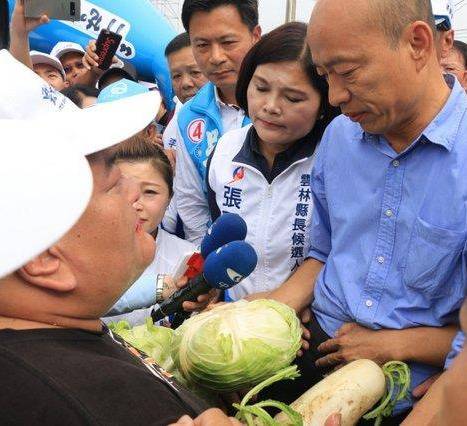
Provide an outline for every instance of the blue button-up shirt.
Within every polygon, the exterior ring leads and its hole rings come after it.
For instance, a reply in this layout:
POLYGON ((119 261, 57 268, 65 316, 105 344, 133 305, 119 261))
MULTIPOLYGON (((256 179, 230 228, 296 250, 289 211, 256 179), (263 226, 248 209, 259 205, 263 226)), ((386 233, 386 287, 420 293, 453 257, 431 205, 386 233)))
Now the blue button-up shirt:
MULTIPOLYGON (((318 152, 311 183, 314 201, 314 209, 311 228, 311 247, 309 256, 326 263, 316 282, 312 309, 321 326, 331 337, 346 322, 355 322, 373 329, 385 328, 398 329, 421 326, 442 326, 457 321, 457 314, 464 298, 467 281, 467 96, 457 81, 450 80, 452 91, 444 107, 418 138, 403 153, 397 153, 383 136, 366 134, 361 127, 344 116, 336 118, 325 132, 318 152)), ((413 387, 437 371, 430 366, 412 363, 413 387)))

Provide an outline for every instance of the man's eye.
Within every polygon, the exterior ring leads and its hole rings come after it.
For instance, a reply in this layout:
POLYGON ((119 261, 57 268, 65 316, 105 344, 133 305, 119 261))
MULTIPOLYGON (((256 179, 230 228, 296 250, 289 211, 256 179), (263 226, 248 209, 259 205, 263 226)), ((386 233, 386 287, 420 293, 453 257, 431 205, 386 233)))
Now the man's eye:
POLYGON ((355 69, 350 69, 352 70, 348 70, 340 73, 340 75, 344 77, 344 78, 348 78, 352 77, 355 71, 355 69))
POLYGON ((64 67, 65 74, 66 73, 67 73, 71 72, 71 68, 67 66, 68 67, 64 67))
POLYGON ((299 98, 295 98, 287 96, 288 97, 286 97, 289 102, 294 103, 298 103, 303 101, 303 100, 299 98))

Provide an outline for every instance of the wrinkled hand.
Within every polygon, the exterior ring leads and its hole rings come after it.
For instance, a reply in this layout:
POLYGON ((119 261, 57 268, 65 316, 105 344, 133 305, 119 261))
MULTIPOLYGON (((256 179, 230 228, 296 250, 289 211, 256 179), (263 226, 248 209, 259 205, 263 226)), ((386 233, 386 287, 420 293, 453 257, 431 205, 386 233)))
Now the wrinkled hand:
MULTIPOLYGON (((106 71, 98 68, 99 64, 97 61, 99 60, 99 56, 95 53, 96 51, 96 40, 90 40, 86 49, 85 55, 83 56, 82 61, 85 68, 92 71, 96 74, 101 75, 106 71)), ((115 55, 112 59, 112 64, 117 63, 118 59, 115 55)))
POLYGON ((306 326, 306 324, 310 322, 311 316, 311 312, 310 308, 306 308, 301 312, 300 316, 302 332, 302 342, 301 349, 297 352, 297 356, 302 356, 305 351, 309 349, 309 341, 311 337, 311 336, 310 332, 306 326))
POLYGON ((203 413, 194 420, 188 416, 184 416, 178 420, 179 421, 168 426, 241 426, 241 423, 235 419, 227 416, 219 409, 215 408, 211 408, 203 413))
POLYGON ((50 21, 47 15, 43 15, 38 18, 26 18, 25 15, 24 4, 24 0, 17 0, 12 15, 10 26, 11 33, 16 35, 25 36, 35 29, 41 25, 48 23, 50 21))
POLYGON ((359 359, 369 359, 381 365, 390 360, 391 356, 388 349, 392 344, 388 337, 387 330, 372 330, 361 326, 355 323, 346 323, 336 332, 336 337, 330 339, 318 346, 319 351, 326 355, 316 361, 316 366, 320 367, 341 366, 352 361, 359 359))
POLYGON ((440 377, 441 373, 439 373, 429 378, 425 381, 423 382, 415 388, 414 389, 412 393, 413 397, 418 399, 423 397, 428 391, 430 387, 434 384, 436 380, 440 377))

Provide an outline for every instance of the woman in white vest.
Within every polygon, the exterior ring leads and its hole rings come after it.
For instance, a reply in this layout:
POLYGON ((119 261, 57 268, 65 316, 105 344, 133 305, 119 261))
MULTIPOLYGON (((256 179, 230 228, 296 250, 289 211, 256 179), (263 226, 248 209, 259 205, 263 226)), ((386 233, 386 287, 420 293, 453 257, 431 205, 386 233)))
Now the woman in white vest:
POLYGON ((295 22, 281 26, 264 36, 250 51, 244 59, 239 76, 236 95, 239 106, 248 112, 252 125, 226 133, 220 140, 208 164, 207 180, 209 205, 213 221, 223 212, 239 213, 248 224, 247 241, 252 244, 258 255, 258 266, 251 275, 229 291, 228 298, 237 300, 251 294, 275 289, 291 276, 307 255, 309 246, 308 231, 311 218, 312 200, 309 184, 314 152, 328 123, 337 115, 337 111, 328 104, 328 87, 324 78, 318 75, 312 61, 310 52, 305 48, 306 24, 295 22))
POLYGON ((154 260, 135 283, 124 293, 105 318, 105 322, 112 322, 123 319, 134 325, 143 323, 150 314, 151 307, 176 289, 166 288, 167 283, 159 282, 157 277, 173 273, 181 258, 195 250, 195 245, 167 232, 159 226, 173 195, 173 172, 169 160, 161 149, 155 144, 149 142, 139 136, 135 136, 117 146, 113 159, 123 175, 132 177, 139 187, 140 195, 135 205, 139 220, 137 224, 154 237, 156 248, 154 260))

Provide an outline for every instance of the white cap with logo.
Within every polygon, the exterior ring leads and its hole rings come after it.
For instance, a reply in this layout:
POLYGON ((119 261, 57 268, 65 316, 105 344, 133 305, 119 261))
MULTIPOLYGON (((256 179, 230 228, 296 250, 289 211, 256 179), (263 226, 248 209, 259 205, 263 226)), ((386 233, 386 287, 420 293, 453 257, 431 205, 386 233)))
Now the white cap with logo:
POLYGON ((454 5, 452 0, 431 0, 432 7, 436 25, 444 24, 447 30, 453 28, 454 12, 454 5))
POLYGON ((44 53, 37 51, 30 51, 30 55, 31 59, 33 65, 40 64, 46 64, 50 65, 59 71, 64 80, 66 80, 66 75, 63 66, 59 60, 54 56, 44 53))
POLYGON ((71 42, 66 42, 62 41, 64 42, 58 42, 52 49, 50 53, 50 55, 55 56, 59 61, 61 57, 67 53, 74 52, 81 53, 83 56, 85 53, 85 51, 82 46, 77 43, 71 42))
POLYGON ((159 109, 161 98, 159 92, 153 91, 133 96, 81 110, 68 99, 51 87, 31 70, 14 59, 7 50, 1 50, 0 56, 0 118, 21 119, 32 119, 49 126, 61 132, 64 138, 64 143, 76 143, 78 150, 85 155, 105 149, 122 141, 134 135, 151 123, 159 109), (8 78, 14 74, 15 79, 8 78))
POLYGON ((84 156, 110 147, 141 131, 154 117, 154 111, 158 110, 161 100, 158 93, 151 92, 81 110, 49 86, 31 70, 17 61, 3 49, 0 53, 0 148, 1 155, 0 178, 0 278, 5 276, 23 265, 62 237, 79 218, 87 206, 92 190, 92 173, 84 156))

